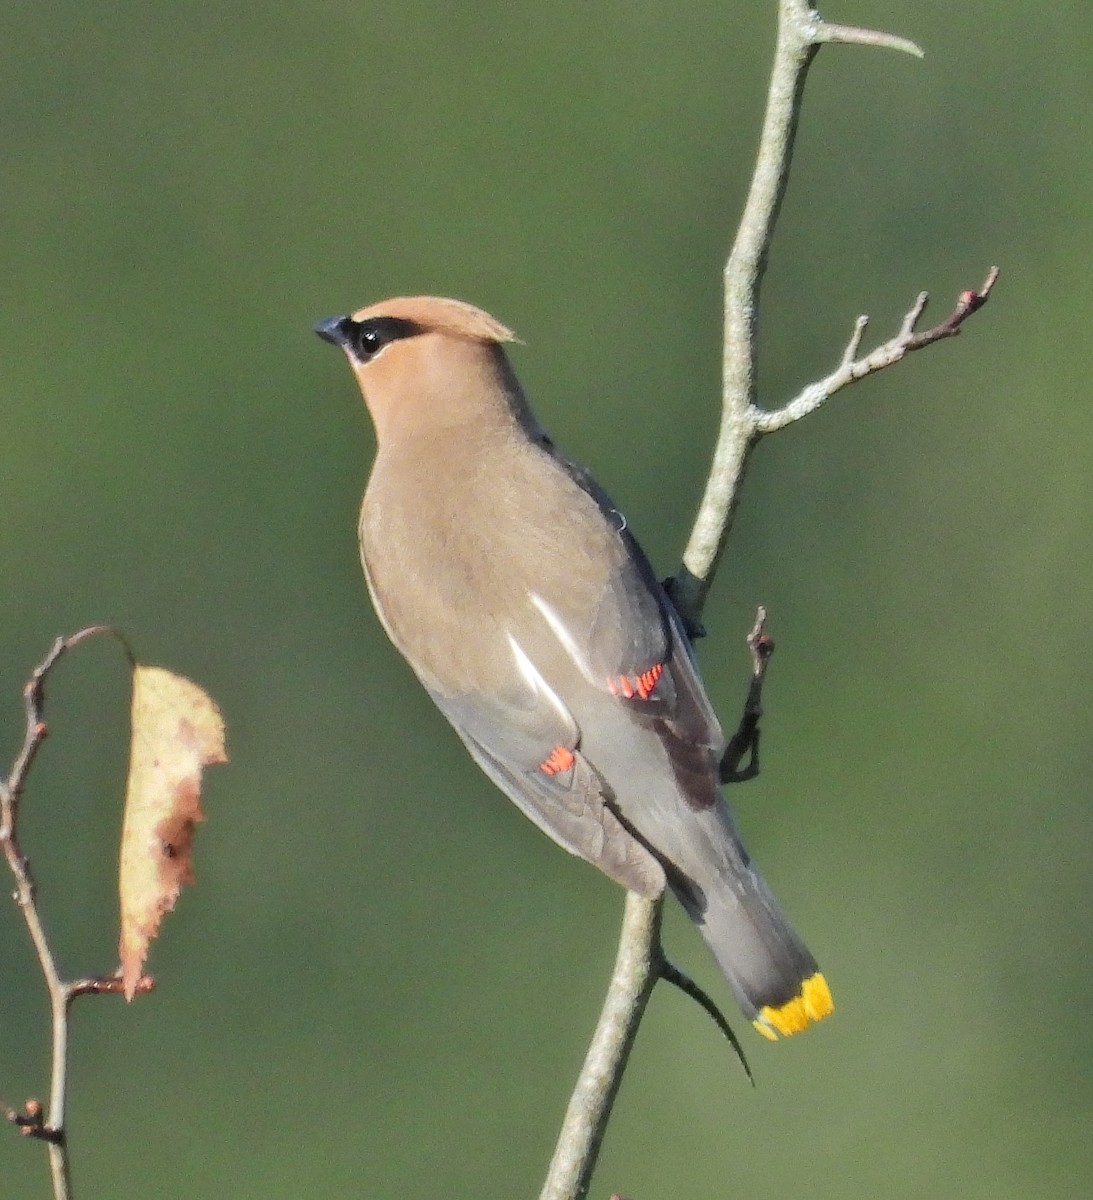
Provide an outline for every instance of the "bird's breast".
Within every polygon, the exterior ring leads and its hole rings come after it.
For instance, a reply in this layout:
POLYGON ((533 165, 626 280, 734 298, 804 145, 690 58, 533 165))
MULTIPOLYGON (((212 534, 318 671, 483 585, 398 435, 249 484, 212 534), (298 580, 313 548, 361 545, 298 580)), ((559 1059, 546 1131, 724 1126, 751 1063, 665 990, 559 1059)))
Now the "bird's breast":
POLYGON ((596 504, 550 457, 529 443, 491 447, 488 453, 472 453, 465 447, 447 445, 445 454, 417 454, 408 462, 380 453, 361 510, 360 533, 362 559, 375 606, 392 640, 428 686, 450 696, 477 689, 496 690, 510 686, 517 667, 513 645, 543 673, 559 678, 578 668, 606 580, 626 555, 618 531, 596 504))

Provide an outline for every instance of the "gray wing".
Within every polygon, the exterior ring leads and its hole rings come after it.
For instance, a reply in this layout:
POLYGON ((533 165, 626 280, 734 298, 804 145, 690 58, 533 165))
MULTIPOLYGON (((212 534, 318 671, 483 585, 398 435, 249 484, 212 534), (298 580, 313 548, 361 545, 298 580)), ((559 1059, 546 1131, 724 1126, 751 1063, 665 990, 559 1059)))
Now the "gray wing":
POLYGON ((700 680, 690 643, 675 611, 636 543, 630 542, 628 558, 612 576, 604 590, 593 625, 589 653, 593 672, 608 681, 607 686, 636 725, 657 737, 666 749, 678 785, 692 806, 702 809, 715 805, 719 791, 716 766, 725 749, 724 735, 700 680))
POLYGON ((589 677, 618 696, 642 723, 653 724, 668 741, 692 748, 697 763, 711 752, 719 759, 725 744, 720 724, 704 691, 690 643, 681 621, 642 550, 626 526, 626 520, 591 476, 544 437, 540 444, 565 473, 589 496, 619 537, 620 562, 608 578, 586 637, 585 651, 589 677))
POLYGON ((610 806, 611 790, 579 750, 580 733, 569 711, 528 663, 525 688, 505 696, 443 696, 428 688, 433 699, 484 772, 537 825, 567 851, 586 860, 626 888, 652 899, 666 888, 665 874, 659 862, 621 823, 610 806))

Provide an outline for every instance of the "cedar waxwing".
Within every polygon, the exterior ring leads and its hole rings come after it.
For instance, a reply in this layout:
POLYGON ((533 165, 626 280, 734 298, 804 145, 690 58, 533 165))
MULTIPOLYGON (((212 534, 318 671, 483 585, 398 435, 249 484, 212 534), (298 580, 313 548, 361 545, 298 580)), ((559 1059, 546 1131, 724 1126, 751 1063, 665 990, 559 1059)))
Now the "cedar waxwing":
POLYGON ((359 515, 360 552, 371 597, 384 628, 484 772, 552 839, 629 889, 651 898, 670 888, 704 936, 744 1012, 763 1036, 790 1035, 832 1012, 827 983, 752 864, 719 788, 719 765, 726 741, 701 683, 681 622, 619 511, 583 470, 557 450, 531 411, 502 347, 514 334, 486 313, 458 300, 424 297, 394 299, 318 323, 316 333, 345 351, 375 425, 378 449, 359 515))

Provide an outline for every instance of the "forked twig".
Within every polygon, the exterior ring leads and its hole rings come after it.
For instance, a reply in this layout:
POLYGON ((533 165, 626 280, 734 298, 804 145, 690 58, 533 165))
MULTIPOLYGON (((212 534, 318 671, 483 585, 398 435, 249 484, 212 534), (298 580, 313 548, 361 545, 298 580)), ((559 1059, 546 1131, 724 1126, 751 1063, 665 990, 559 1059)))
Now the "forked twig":
POLYGON ((865 314, 857 319, 853 332, 838 366, 831 374, 803 389, 799 395, 777 410, 755 410, 754 427, 757 435, 774 432, 814 412, 829 398, 846 386, 901 361, 907 354, 959 334, 965 321, 985 304, 998 278, 999 267, 991 268, 981 288, 962 292, 952 311, 944 320, 925 330, 918 330, 917 326, 928 301, 928 293, 922 292, 905 316, 898 333, 859 359, 858 354, 869 319, 865 314))

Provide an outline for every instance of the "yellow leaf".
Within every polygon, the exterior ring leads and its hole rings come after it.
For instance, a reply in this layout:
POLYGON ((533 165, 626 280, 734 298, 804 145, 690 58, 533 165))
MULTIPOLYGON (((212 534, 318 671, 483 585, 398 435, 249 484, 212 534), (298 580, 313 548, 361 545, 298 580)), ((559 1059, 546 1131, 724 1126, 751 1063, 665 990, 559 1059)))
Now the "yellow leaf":
POLYGON ((130 1001, 135 993, 150 943, 156 936, 162 917, 174 907, 182 885, 193 882, 191 849, 196 822, 204 819, 200 806, 200 785, 203 765, 226 762, 223 721, 215 702, 193 682, 163 669, 136 665, 133 674, 131 754, 121 846, 119 881, 121 924, 119 950, 124 993, 130 1001))

